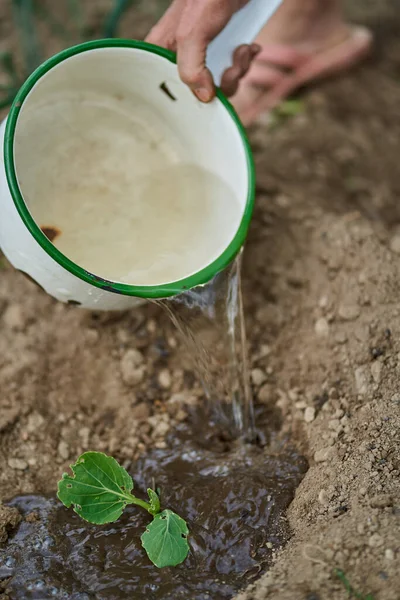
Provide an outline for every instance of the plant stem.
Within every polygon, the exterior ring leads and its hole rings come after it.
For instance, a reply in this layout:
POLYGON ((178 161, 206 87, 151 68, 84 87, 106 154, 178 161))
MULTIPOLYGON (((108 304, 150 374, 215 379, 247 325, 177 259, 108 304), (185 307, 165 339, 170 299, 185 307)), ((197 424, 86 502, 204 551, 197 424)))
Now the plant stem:
POLYGON ((143 508, 152 515, 151 509, 152 511, 152 509, 151 505, 147 502, 136 497, 130 494, 126 494, 126 498, 130 504, 134 504, 143 508))

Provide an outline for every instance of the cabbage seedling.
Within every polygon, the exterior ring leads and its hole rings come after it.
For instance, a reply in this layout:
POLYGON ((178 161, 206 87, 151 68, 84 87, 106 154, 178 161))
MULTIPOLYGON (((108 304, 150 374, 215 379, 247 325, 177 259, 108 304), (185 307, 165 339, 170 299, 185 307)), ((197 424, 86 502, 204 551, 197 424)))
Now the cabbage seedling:
POLYGON ((104 524, 114 522, 119 518, 128 504, 134 504, 146 510, 153 518, 142 535, 141 542, 150 560, 159 568, 178 565, 186 559, 189 551, 189 545, 187 539, 189 532, 186 522, 179 516, 169 509, 161 510, 160 501, 157 493, 151 489, 147 490, 149 503, 131 494, 134 486, 133 480, 125 469, 113 458, 102 453, 89 451, 81 455, 71 467, 72 475, 65 473, 59 482, 57 496, 67 508, 73 506, 74 511, 85 520, 94 524, 104 524))

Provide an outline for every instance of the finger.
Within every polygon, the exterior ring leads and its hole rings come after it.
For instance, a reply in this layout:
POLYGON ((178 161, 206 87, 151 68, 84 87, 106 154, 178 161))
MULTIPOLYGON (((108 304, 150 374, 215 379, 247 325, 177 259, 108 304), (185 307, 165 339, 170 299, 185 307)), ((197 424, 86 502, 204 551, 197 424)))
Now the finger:
POLYGON ((187 4, 177 31, 177 45, 178 67, 181 78, 192 90, 199 99, 204 102, 210 101, 215 96, 215 88, 211 72, 206 66, 206 52, 209 43, 227 24, 234 11, 224 0, 204 0, 200 2, 196 0, 187 0, 187 4))
POLYGON ((260 51, 260 47, 255 44, 250 46, 246 45, 242 45, 235 50, 233 57, 233 65, 223 73, 221 84, 221 88, 225 95, 230 96, 234 95, 236 92, 241 78, 247 73, 254 58, 260 51))
POLYGON ((176 51, 176 33, 183 10, 185 0, 174 0, 164 15, 150 31, 145 39, 149 43, 155 44, 171 50, 176 51))

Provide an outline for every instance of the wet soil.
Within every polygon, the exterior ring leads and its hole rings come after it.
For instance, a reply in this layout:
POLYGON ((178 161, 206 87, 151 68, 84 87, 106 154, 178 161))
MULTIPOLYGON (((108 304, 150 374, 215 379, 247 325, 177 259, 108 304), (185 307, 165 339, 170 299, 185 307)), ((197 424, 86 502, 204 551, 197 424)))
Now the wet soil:
POLYGON ((162 506, 171 508, 186 519, 190 530, 190 555, 183 564, 175 568, 158 569, 150 563, 140 543, 140 537, 149 521, 149 515, 136 507, 128 507, 118 523, 99 527, 85 523, 71 510, 66 510, 54 496, 25 495, 14 498, 8 505, 26 517, 0 554, 0 576, 10 598, 45 600, 53 598, 113 600, 126 599, 170 600, 191 598, 195 600, 228 599, 260 575, 271 563, 272 556, 291 536, 284 515, 307 468, 306 461, 293 450, 277 448, 275 453, 257 446, 245 446, 214 440, 213 449, 208 449, 210 440, 204 435, 202 444, 194 442, 186 425, 183 432, 175 431, 169 449, 153 449, 137 461, 132 472, 138 497, 150 486, 159 489, 162 506))

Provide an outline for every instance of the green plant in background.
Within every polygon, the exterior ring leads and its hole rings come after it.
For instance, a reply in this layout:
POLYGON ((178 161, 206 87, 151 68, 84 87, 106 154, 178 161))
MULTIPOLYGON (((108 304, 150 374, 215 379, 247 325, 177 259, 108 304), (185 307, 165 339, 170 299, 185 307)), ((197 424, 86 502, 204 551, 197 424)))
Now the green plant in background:
POLYGON ((372 594, 365 595, 361 593, 356 591, 350 583, 345 574, 341 569, 336 568, 334 571, 335 575, 340 579, 349 595, 348 598, 353 598, 357 600, 375 600, 372 594))
POLYGON ((305 103, 300 99, 293 98, 284 101, 275 108, 270 114, 270 128, 276 128, 284 124, 288 120, 296 116, 305 112, 305 103))
POLYGON ((125 469, 113 458, 102 453, 96 452, 86 452, 79 457, 72 467, 73 476, 64 473, 58 484, 58 497, 67 508, 73 506, 74 511, 85 520, 91 523, 100 525, 116 521, 122 514, 127 505, 134 504, 146 510, 153 518, 140 538, 150 560, 159 568, 178 565, 186 559, 190 549, 187 539, 189 532, 186 522, 178 515, 169 509, 161 510, 159 495, 152 489, 147 490, 149 502, 142 500, 131 494, 134 484, 132 479, 125 469))

